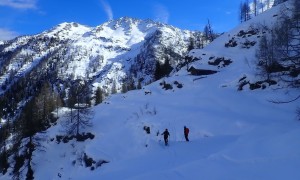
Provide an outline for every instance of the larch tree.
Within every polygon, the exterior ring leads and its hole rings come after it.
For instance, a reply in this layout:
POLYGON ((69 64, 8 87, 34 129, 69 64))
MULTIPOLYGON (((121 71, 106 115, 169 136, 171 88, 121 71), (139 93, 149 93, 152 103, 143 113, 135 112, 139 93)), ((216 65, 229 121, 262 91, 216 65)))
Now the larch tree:
POLYGON ((80 137, 80 130, 90 126, 92 125, 91 120, 93 117, 93 111, 92 111, 89 103, 90 99, 91 91, 89 86, 87 82, 82 80, 76 80, 72 85, 70 88, 70 92, 69 96, 72 100, 70 105, 72 109, 69 114, 68 112, 66 115, 66 120, 64 125, 68 134, 72 135, 76 135, 76 137, 80 137))

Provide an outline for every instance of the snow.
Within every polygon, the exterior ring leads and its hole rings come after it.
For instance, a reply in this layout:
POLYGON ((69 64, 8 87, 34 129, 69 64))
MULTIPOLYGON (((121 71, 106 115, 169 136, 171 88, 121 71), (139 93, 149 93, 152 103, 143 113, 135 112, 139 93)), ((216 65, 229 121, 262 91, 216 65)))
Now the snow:
MULTIPOLYGON (((94 86, 98 85, 103 88, 107 86, 107 81, 111 82, 115 81, 118 87, 121 87, 122 81, 126 78, 126 74, 128 74, 130 63, 125 61, 132 60, 145 49, 146 38, 153 35, 157 30, 162 31, 162 43, 168 47, 174 43, 174 39, 177 39, 184 35, 184 41, 175 40, 176 43, 181 43, 175 50, 179 55, 186 51, 186 44, 191 35, 186 32, 173 27, 146 20, 139 20, 127 17, 108 22, 94 28, 90 28, 80 25, 74 27, 74 23, 63 23, 52 30, 45 32, 47 36, 53 36, 59 34, 59 36, 63 36, 66 38, 73 39, 66 55, 67 59, 72 59, 68 66, 62 72, 59 76, 64 80, 65 74, 74 75, 73 78, 89 78, 100 75, 102 76, 95 81, 94 86), (91 66, 91 61, 99 56, 103 57, 99 67, 92 67, 91 66), (116 74, 113 70, 117 68, 120 73, 116 74), (92 71, 93 68, 96 68, 96 71, 92 71), (177 32, 174 35, 173 31, 177 32), (170 33, 172 38, 170 38, 170 33)), ((144 77, 145 80, 151 79, 148 77, 144 77)))
POLYGON ((72 22, 70 23, 64 22, 53 28, 49 31, 46 31, 42 33, 50 37, 53 36, 58 36, 63 39, 68 39, 66 38, 75 39, 79 37, 82 36, 86 33, 87 33, 92 30, 92 28, 72 22), (66 30, 68 31, 65 31, 66 30))
MULTIPOLYGON (((238 80, 245 75, 255 79, 254 56, 257 45, 249 49, 243 49, 239 46, 225 49, 224 44, 241 30, 247 30, 253 23, 263 22, 266 18, 271 22, 276 20, 273 14, 279 10, 275 7, 230 32, 226 33, 202 50, 194 50, 189 54, 202 59, 191 64, 196 67, 218 70, 216 74, 201 78, 189 75, 185 67, 174 75, 146 86, 140 90, 131 91, 125 94, 118 94, 110 96, 105 102, 93 108, 95 115, 92 121, 93 126, 83 130, 93 133, 96 138, 82 142, 71 141, 67 144, 49 140, 57 135, 64 134, 61 124, 65 120, 63 116, 65 109, 61 109, 58 124, 47 131, 48 140, 43 142, 46 152, 34 152, 33 163, 34 175, 36 179, 70 179, 74 180, 87 179, 150 179, 241 179, 245 180, 262 179, 280 180, 284 179, 295 180, 300 179, 300 143, 299 139, 300 129, 300 123, 296 120, 295 113, 298 102, 294 102, 286 104, 274 104, 269 100, 280 100, 295 97, 298 92, 292 89, 287 92, 285 89, 270 88, 252 91, 248 89, 237 91, 238 80), (210 67, 207 62, 211 56, 229 58, 234 62, 225 68, 210 67), (85 167, 82 161, 83 152, 96 161, 105 160, 109 162, 93 170, 85 167), (166 127, 170 131, 170 146, 164 146, 161 134, 166 127), (184 125, 190 129, 190 142, 184 142, 183 129, 184 125), (173 90, 164 90, 160 84, 163 80, 173 86, 173 90), (150 127, 151 133, 147 134, 143 129, 144 125, 150 127), (184 86, 180 89, 174 84, 175 80, 184 86)), ((250 36, 250 41, 257 38, 250 36)), ((7 174, 0 179, 8 178, 7 174)), ((238 38, 239 42, 244 40, 238 38)))
MULTIPOLYGON (((47 151, 34 156, 36 179, 59 179, 56 174, 60 173, 63 179, 163 179, 169 178, 176 179, 224 179, 300 179, 298 168, 300 164, 300 157, 298 136, 300 132, 299 123, 295 120, 294 111, 296 103, 279 105, 268 102, 267 100, 281 95, 285 97, 284 92, 271 90, 250 92, 238 92, 233 88, 220 88, 217 80, 227 75, 222 72, 204 79, 193 81, 193 77, 183 73, 180 75, 171 77, 165 80, 171 82, 177 81, 183 83, 183 88, 166 91, 161 89, 159 82, 154 83, 143 90, 113 96, 94 109, 95 115, 92 128, 85 130, 92 132, 96 138, 83 143, 73 142, 67 144, 51 142, 45 143, 47 151), (82 156, 83 151, 96 160, 103 159, 110 162, 92 171, 78 164, 72 165, 73 161, 82 156), (170 132, 170 146, 164 147, 161 135, 156 136, 157 130, 161 133, 167 127, 170 132), (183 131, 184 124, 190 128, 190 142, 184 142, 183 131), (151 134, 146 134, 143 129, 145 125, 151 127, 151 134), (145 95, 145 91, 152 93, 145 95)), ((49 136, 53 137, 60 133, 59 126, 55 126, 49 132, 49 136)))

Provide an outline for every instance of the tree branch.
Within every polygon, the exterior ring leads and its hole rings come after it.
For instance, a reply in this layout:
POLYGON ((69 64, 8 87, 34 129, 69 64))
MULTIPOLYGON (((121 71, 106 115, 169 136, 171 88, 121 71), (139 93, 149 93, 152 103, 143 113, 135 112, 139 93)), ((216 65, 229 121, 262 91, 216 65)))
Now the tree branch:
POLYGON ((300 99, 300 95, 297 96, 297 97, 291 100, 287 101, 280 101, 270 100, 268 101, 274 103, 279 104, 285 104, 293 102, 299 99, 300 99))

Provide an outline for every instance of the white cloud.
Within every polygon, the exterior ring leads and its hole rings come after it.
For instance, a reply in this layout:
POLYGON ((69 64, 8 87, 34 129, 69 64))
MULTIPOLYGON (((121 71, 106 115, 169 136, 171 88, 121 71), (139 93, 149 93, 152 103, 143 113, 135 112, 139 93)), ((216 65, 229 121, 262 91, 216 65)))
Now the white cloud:
POLYGON ((36 4, 37 0, 0 0, 0 6, 6 6, 18 9, 34 9, 36 8, 36 4))
POLYGON ((106 12, 107 15, 109 20, 113 20, 113 12, 111 7, 105 0, 101 0, 101 2, 105 12, 106 12))
POLYGON ((14 38, 18 36, 19 34, 16 32, 8 30, 9 29, 0 28, 0 40, 9 40, 14 38))
POLYGON ((167 23, 168 23, 170 15, 168 9, 164 6, 161 4, 156 4, 154 8, 156 9, 154 9, 155 11, 154 10, 155 16, 155 20, 160 22, 167 23))

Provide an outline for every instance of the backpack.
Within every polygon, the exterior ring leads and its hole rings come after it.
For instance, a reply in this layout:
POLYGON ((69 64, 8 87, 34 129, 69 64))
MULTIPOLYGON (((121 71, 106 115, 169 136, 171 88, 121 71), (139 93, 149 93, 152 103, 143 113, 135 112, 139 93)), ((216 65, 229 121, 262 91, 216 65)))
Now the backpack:
POLYGON ((185 131, 186 134, 189 134, 189 128, 186 128, 185 131))

